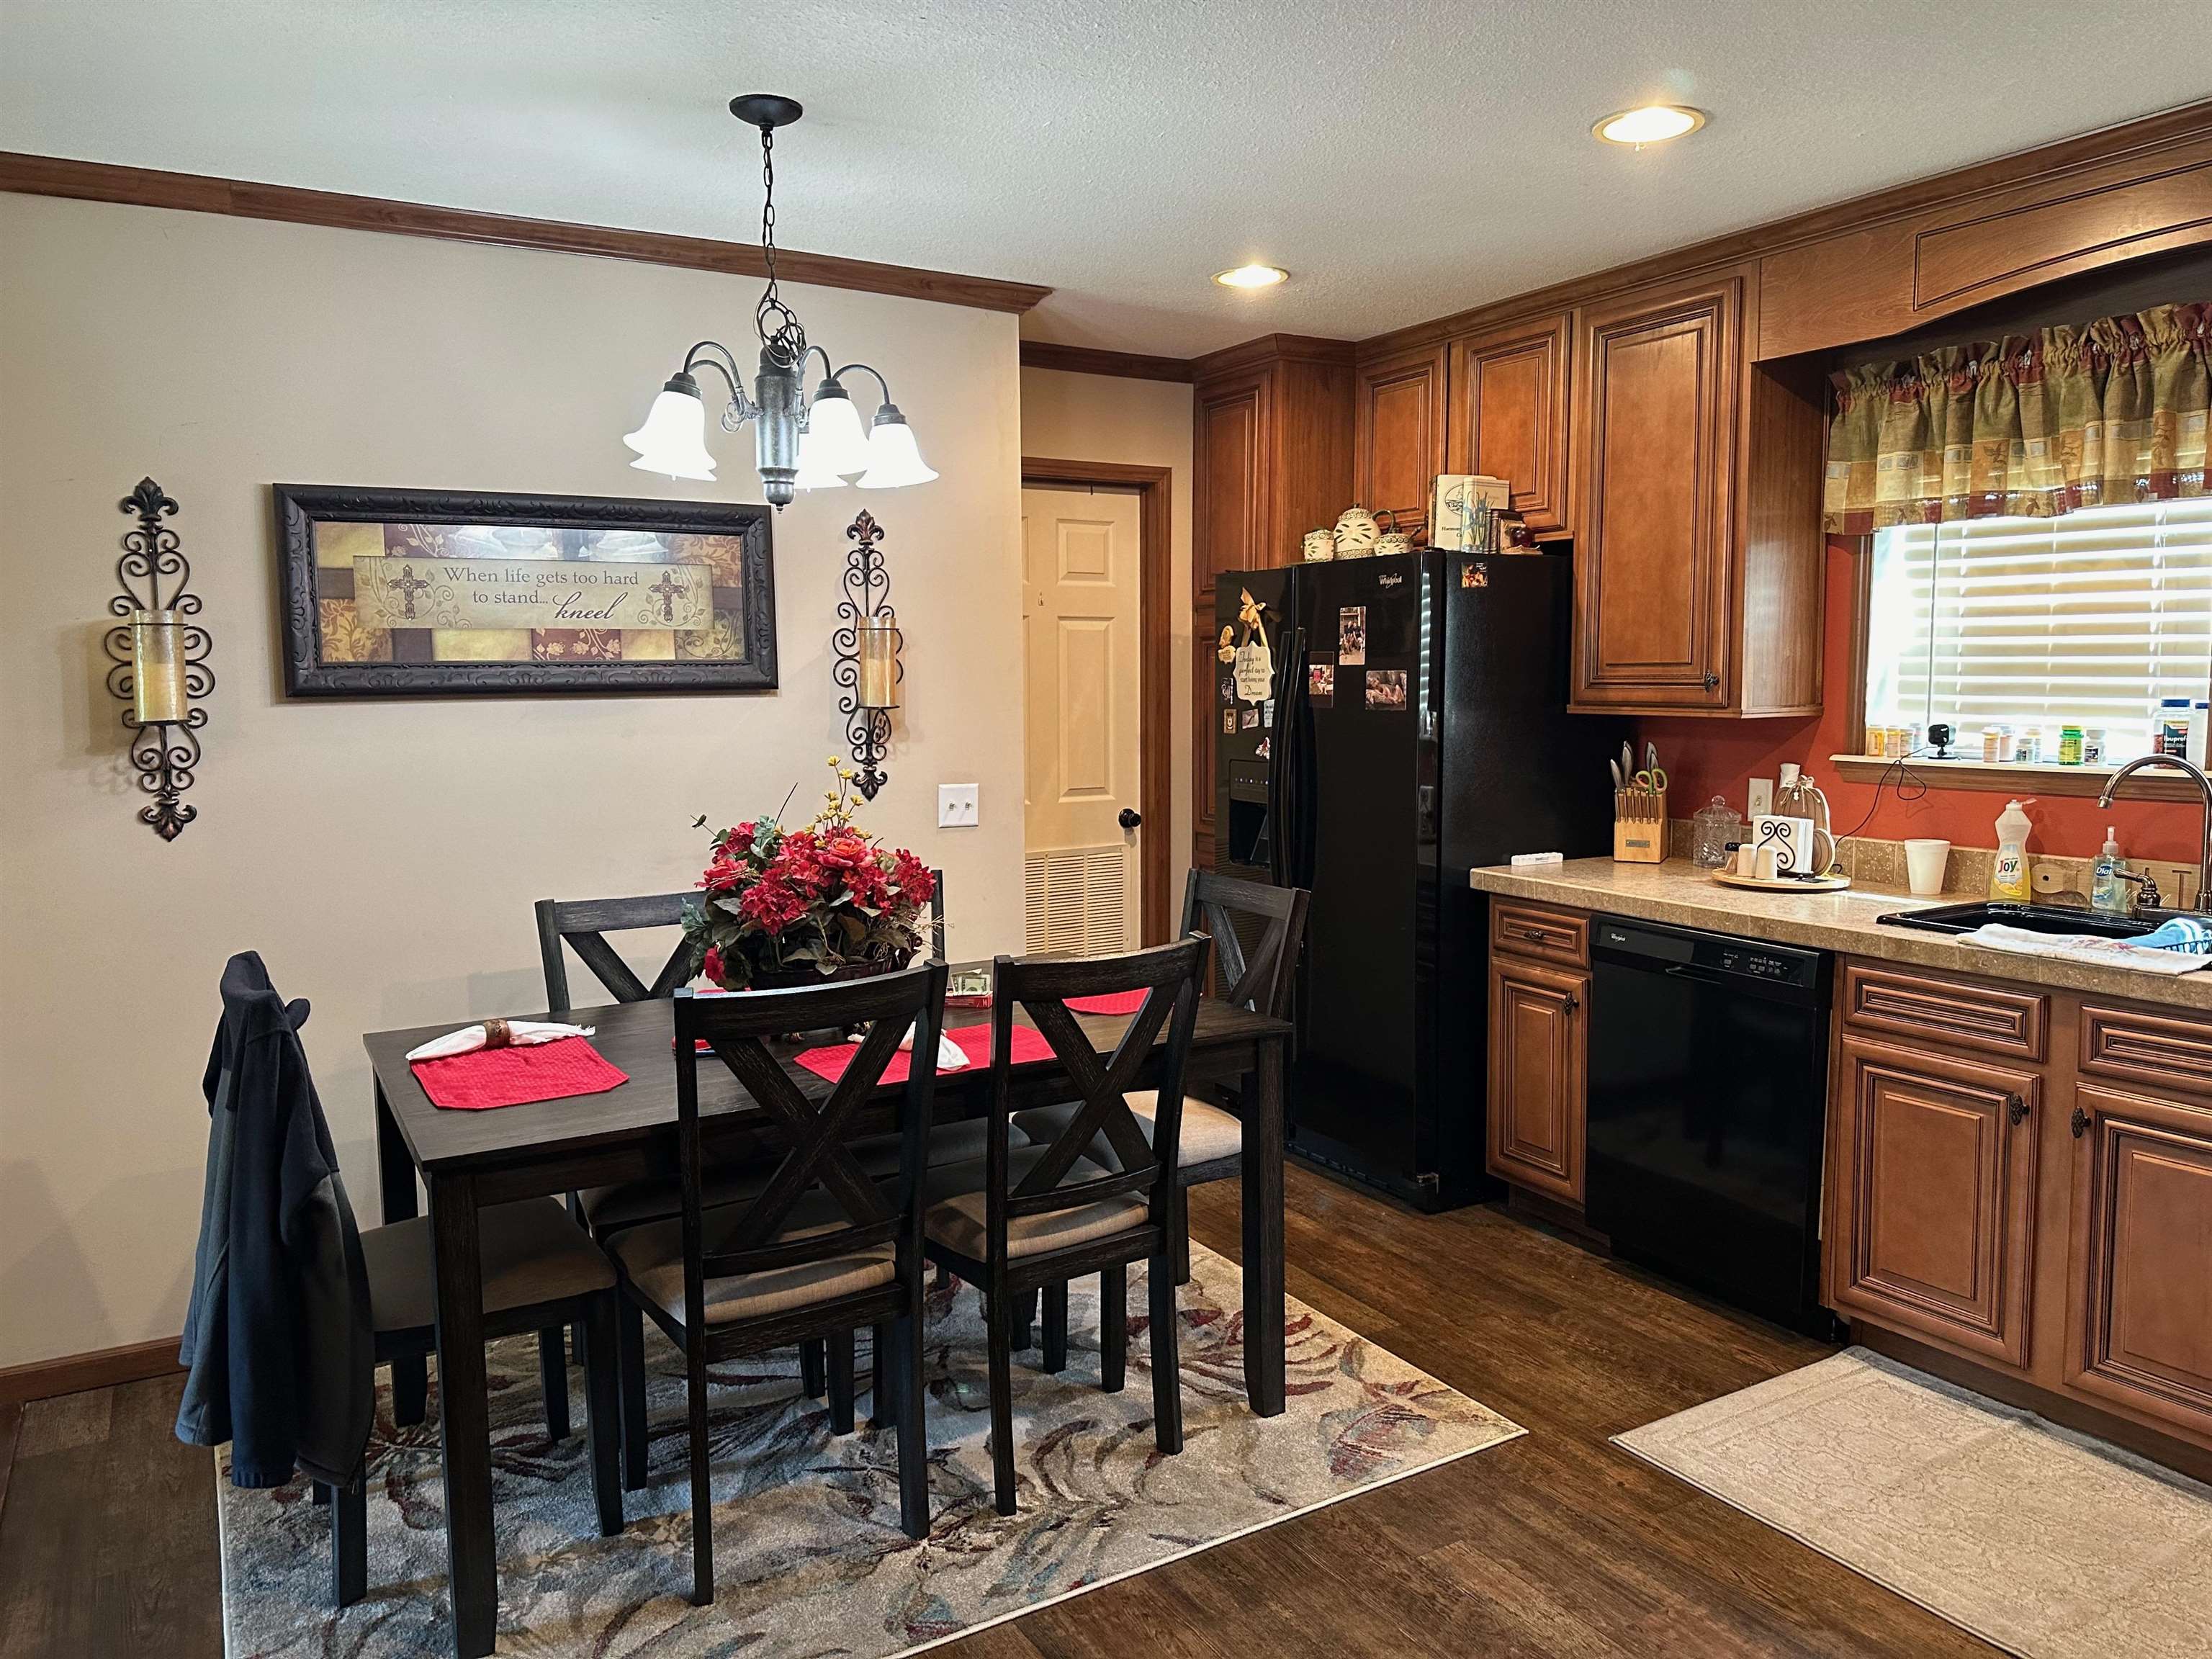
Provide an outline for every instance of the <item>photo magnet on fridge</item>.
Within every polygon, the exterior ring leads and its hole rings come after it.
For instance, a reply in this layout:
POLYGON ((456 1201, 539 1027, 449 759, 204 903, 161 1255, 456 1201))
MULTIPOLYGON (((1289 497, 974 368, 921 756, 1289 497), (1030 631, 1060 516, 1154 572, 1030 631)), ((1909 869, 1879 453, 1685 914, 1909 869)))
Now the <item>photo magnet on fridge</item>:
POLYGON ((1369 669, 1365 678, 1365 702, 1368 708, 1392 711, 1403 711, 1407 706, 1407 671, 1369 669))
POLYGON ((1333 707, 1336 666, 1333 662, 1313 662, 1309 665, 1309 702, 1315 707, 1333 707))
POLYGON ((1257 730, 1260 721, 1259 711, 1256 706, 1243 708, 1241 712, 1239 723, 1243 730, 1257 730))
POLYGON ((1365 606, 1346 606, 1340 610, 1340 647, 1338 655, 1340 665, 1348 666, 1364 665, 1366 635, 1365 606))
POLYGON ((1237 730, 1237 710, 1233 708, 1223 709, 1222 720, 1223 730, 1224 734, 1233 735, 1237 730))
POLYGON ((1462 589, 1486 588, 1489 584, 1489 573, 1486 564, 1471 562, 1461 567, 1460 585, 1462 589))

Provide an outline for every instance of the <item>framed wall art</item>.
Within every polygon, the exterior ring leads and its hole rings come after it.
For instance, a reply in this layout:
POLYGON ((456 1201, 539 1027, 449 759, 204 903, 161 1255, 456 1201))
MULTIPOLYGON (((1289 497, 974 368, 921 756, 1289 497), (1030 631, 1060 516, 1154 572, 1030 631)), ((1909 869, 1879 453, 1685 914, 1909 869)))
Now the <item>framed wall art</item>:
POLYGON ((290 696, 774 690, 778 685, 769 511, 763 505, 282 485, 273 487, 281 563, 285 690, 290 696))

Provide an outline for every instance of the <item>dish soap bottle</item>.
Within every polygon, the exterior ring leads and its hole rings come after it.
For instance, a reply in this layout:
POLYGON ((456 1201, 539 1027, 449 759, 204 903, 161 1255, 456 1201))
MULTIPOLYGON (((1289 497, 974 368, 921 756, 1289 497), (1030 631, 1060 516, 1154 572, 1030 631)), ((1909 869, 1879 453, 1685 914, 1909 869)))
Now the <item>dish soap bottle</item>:
POLYGON ((2124 868, 2113 828, 2110 825, 2100 855, 2094 865, 2091 898, 2092 909, 2100 914, 2124 917, 2132 909, 2132 888, 2120 873, 2124 868))
POLYGON ((1990 899, 2026 904, 2031 900, 2031 879, 2026 845, 2033 827, 2020 799, 2011 800, 1996 821, 1997 847, 1989 888, 1990 899))

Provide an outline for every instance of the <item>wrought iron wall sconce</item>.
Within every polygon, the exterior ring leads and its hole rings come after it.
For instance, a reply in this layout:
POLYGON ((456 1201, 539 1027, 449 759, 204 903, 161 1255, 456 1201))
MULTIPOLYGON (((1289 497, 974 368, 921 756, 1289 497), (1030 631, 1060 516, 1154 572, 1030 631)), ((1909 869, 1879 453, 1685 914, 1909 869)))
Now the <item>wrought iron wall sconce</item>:
POLYGON ((889 599, 890 582, 880 547, 883 529, 864 509, 846 532, 854 545, 848 554, 843 578, 844 595, 836 605, 841 625, 832 635, 834 682, 842 689, 838 708, 847 719, 847 738, 858 770, 853 782, 864 799, 872 800, 888 779, 881 767, 891 738, 891 712, 899 706, 898 687, 904 672, 898 656, 903 639, 889 599))
POLYGON ((198 705, 216 684, 207 660, 212 641, 193 618, 201 611, 201 597, 187 591, 191 573, 175 532, 161 522, 179 511, 179 504, 147 477, 119 504, 121 512, 137 516, 139 525, 121 539, 125 551, 115 567, 120 592, 110 600, 110 613, 123 619, 105 635, 105 649, 113 663, 106 678, 108 691, 125 703, 121 723, 134 734, 130 754, 142 790, 155 798, 138 816, 166 841, 173 840, 197 815, 196 806, 180 803, 181 793, 191 787, 202 752, 197 732, 207 723, 206 710, 198 705))

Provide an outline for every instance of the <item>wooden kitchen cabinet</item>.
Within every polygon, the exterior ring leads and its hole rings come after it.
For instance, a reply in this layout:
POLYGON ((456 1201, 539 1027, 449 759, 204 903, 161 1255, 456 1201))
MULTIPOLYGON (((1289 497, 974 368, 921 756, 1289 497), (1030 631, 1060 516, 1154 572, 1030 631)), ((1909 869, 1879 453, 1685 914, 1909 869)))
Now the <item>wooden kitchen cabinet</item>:
POLYGON ((1354 397, 1355 445, 1354 498, 1376 514, 1390 514, 1390 526, 1424 538, 1432 478, 1444 470, 1446 354, 1443 348, 1426 348, 1363 362, 1358 370, 1354 397))
POLYGON ((1535 539, 1553 539, 1567 535, 1568 418, 1571 318, 1560 313, 1457 337, 1449 344, 1449 401, 1443 471, 1485 475, 1506 479, 1511 485, 1510 504, 1535 539))
POLYGON ((1583 1199, 1583 1146, 1586 1120, 1586 1010, 1590 977, 1587 972, 1564 969, 1500 954, 1492 958, 1489 976, 1489 1060, 1486 1167, 1501 1179, 1578 1206, 1583 1199))
POLYGON ((2074 1142, 2072 1224, 2067 1264, 2069 1283, 2065 1382, 2074 1389, 2158 1420, 2175 1431, 2201 1437, 2212 1434, 2212 1109, 2083 1084, 2076 1088, 2069 1126, 2074 1142))
POLYGON ((1932 1054, 1845 1036, 1838 1043, 1830 1107, 1829 1286, 1832 1305, 2021 1371, 2027 1368, 2035 1250, 2037 1144, 2042 1079, 2036 1073, 1975 1058, 1932 1054))
POLYGON ((1577 593, 1572 706, 1586 711, 1731 714, 1812 714, 1820 711, 1824 564, 1819 526, 1823 404, 1812 371, 1752 363, 1747 343, 1757 317, 1756 267, 1744 266, 1692 283, 1649 289, 1586 307, 1575 314, 1570 521, 1576 534, 1577 593))

